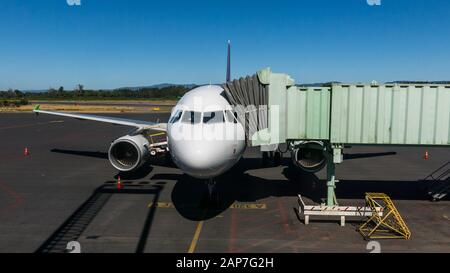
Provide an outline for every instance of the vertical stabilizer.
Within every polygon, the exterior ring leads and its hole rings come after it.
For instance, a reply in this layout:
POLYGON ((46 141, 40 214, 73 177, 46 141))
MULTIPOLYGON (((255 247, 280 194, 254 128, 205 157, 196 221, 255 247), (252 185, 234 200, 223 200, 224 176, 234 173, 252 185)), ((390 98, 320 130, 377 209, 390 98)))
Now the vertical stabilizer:
POLYGON ((230 68, 231 62, 231 58, 230 60, 231 54, 231 42, 232 41, 228 40, 228 44, 227 61, 227 67, 226 82, 229 82, 231 79, 231 66, 230 68))

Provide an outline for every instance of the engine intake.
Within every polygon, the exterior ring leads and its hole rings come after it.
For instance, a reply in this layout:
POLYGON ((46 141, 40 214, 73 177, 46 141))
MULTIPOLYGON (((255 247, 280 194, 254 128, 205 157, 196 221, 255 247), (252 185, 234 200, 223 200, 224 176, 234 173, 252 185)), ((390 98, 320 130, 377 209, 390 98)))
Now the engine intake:
POLYGON ((305 142, 298 147, 293 149, 291 153, 294 164, 302 170, 306 172, 313 173, 317 172, 324 168, 326 164, 326 159, 324 155, 323 147, 323 143, 319 142, 305 142))
POLYGON ((129 135, 122 137, 114 141, 111 145, 108 154, 110 162, 117 170, 127 172, 133 171, 139 168, 145 162, 149 155, 148 145, 149 145, 148 139, 139 134, 131 136, 129 135))

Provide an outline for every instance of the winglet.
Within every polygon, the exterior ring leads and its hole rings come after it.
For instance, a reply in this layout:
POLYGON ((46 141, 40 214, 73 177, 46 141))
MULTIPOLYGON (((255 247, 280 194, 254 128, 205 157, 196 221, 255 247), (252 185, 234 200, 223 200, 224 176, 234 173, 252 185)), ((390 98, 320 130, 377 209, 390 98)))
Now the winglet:
POLYGON ((35 106, 33 110, 33 112, 35 112, 37 116, 39 113, 40 112, 36 112, 40 110, 40 105, 39 104, 35 106))

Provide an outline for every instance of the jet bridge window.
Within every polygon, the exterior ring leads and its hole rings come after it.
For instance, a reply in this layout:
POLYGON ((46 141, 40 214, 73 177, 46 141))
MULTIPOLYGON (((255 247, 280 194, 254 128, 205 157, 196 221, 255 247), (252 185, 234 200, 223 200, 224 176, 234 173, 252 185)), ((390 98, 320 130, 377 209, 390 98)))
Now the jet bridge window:
POLYGON ((183 110, 177 110, 177 111, 172 117, 169 121, 169 123, 173 123, 171 124, 175 123, 180 120, 181 117, 183 112, 181 111, 183 110))
POLYGON ((184 113, 181 121, 184 123, 196 124, 201 122, 201 112, 187 111, 184 112, 184 113))
POLYGON ((225 122, 225 118, 223 112, 224 111, 215 111, 213 112, 205 112, 203 115, 203 123, 208 124, 220 123, 224 123, 225 122))

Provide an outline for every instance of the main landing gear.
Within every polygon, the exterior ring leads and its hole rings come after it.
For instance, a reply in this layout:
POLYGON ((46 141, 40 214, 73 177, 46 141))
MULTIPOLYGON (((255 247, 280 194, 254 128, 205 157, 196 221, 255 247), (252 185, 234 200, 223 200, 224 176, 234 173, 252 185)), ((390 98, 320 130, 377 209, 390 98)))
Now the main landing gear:
POLYGON ((264 151, 266 152, 262 152, 262 162, 263 166, 276 166, 281 164, 281 160, 282 156, 281 152, 277 151, 264 151))

